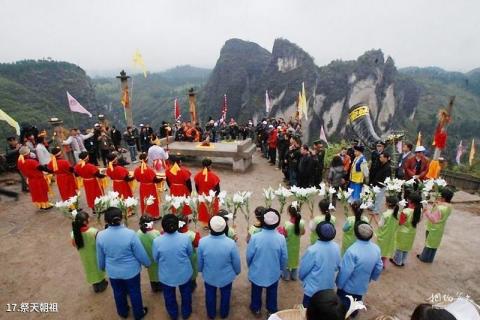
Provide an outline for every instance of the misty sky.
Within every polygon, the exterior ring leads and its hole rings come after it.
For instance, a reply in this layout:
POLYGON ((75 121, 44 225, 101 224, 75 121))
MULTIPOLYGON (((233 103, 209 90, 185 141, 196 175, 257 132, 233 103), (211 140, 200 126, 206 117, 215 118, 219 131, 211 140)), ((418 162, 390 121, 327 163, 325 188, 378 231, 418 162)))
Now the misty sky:
POLYGON ((156 71, 184 64, 210 68, 214 66, 223 43, 228 39, 234 37, 255 42, 271 51, 274 39, 280 36, 296 43, 314 57, 317 65, 326 64, 334 59, 354 59, 367 50, 380 47, 387 55, 391 55, 398 66, 439 66, 448 70, 468 71, 480 66, 480 1, 448 0, 377 0, 326 1, 282 0, 172 0, 168 1, 124 0, 0 0, 0 62, 47 57, 76 63, 92 74, 104 71, 132 69, 132 56, 135 50, 139 49, 149 70, 156 71))

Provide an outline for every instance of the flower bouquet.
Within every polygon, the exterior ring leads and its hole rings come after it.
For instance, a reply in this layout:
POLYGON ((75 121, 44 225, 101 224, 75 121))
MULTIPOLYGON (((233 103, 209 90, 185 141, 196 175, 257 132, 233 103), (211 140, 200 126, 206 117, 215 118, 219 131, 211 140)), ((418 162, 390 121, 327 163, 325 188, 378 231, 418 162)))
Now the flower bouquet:
POLYGON ((129 216, 134 215, 138 206, 138 199, 133 197, 129 197, 125 199, 119 197, 119 193, 111 191, 104 195, 96 198, 94 203, 94 207, 97 217, 97 221, 100 222, 101 217, 108 208, 113 207, 119 208, 122 211, 123 217, 125 221, 125 225, 128 226, 128 220, 129 216))
POLYGON ((346 189, 348 190, 344 190, 342 189, 337 192, 337 199, 342 203, 344 210, 345 217, 347 217, 349 216, 348 212, 349 212, 348 200, 351 196, 354 190, 350 188, 346 189))
POLYGON ((60 201, 55 203, 55 207, 61 211, 65 217, 69 217, 73 220, 74 219, 78 209, 79 209, 79 197, 80 196, 76 195, 71 197, 68 200, 64 201, 60 201))
POLYGON ((275 196, 275 191, 270 187, 267 189, 263 189, 263 193, 265 202, 265 206, 266 208, 270 208, 272 205, 273 199, 274 201, 276 194, 275 196))
POLYGON ((300 187, 293 186, 290 190, 293 194, 299 205, 300 209, 305 202, 308 206, 310 213, 310 214, 313 219, 314 205, 314 199, 316 194, 318 194, 318 190, 316 187, 302 188, 298 188, 300 187))
POLYGON ((216 192, 212 190, 210 190, 208 194, 209 195, 204 194, 198 195, 198 201, 199 203, 203 203, 206 205, 208 214, 209 214, 209 217, 211 217, 215 214, 214 209, 215 202, 217 198, 216 196, 216 192))
POLYGON ((374 188, 370 187, 371 186, 364 185, 362 189, 362 191, 360 195, 361 202, 360 209, 369 209, 373 207, 375 201, 376 195, 374 188))
POLYGON ((246 221, 247 231, 249 227, 249 212, 250 214, 249 205, 249 200, 253 192, 246 191, 238 192, 234 193, 232 197, 227 200, 227 205, 232 212, 233 212, 232 223, 234 226, 238 210, 240 210, 246 221))
POLYGON ((288 198, 292 196, 293 194, 292 192, 283 186, 281 185, 280 184, 278 189, 274 191, 274 193, 277 197, 280 204, 280 214, 284 213, 283 212, 283 210, 288 198))
POLYGON ((402 193, 403 189, 403 185, 405 184, 405 181, 400 179, 395 178, 387 177, 383 183, 381 184, 385 186, 385 191, 388 197, 389 196, 397 196, 402 193))

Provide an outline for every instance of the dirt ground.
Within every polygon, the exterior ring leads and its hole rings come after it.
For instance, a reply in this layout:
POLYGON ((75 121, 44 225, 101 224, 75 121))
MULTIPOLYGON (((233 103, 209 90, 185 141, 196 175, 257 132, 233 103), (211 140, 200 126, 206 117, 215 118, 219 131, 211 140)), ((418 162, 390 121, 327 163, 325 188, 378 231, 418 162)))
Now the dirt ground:
MULTIPOLYGON (((3 309, 0 315, 2 319, 117 319, 111 288, 100 294, 95 294, 86 282, 77 252, 71 245, 69 237, 71 226, 70 221, 54 209, 44 213, 33 208, 28 195, 21 195, 18 202, 2 198, 0 213, 0 302, 3 309), (30 313, 6 312, 7 304, 19 304, 23 302, 30 303, 54 302, 58 304, 58 313, 30 313)), ((394 316, 400 319, 408 319, 415 306, 437 293, 453 295, 460 293, 467 294, 480 303, 480 257, 479 244, 480 218, 477 204, 462 205, 456 208, 447 225, 442 245, 433 264, 421 264, 414 256, 422 249, 424 240, 424 223, 420 224, 415 243, 415 249, 411 252, 406 266, 402 270, 390 265, 377 282, 372 282, 365 300, 368 310, 357 319, 372 319, 382 315, 394 316)), ((251 203, 251 209, 263 204, 262 189, 271 186, 276 188, 281 181, 281 172, 266 163, 265 159, 256 155, 253 166, 244 174, 233 173, 229 166, 217 165, 215 169, 221 177, 221 188, 226 191, 249 190, 254 193, 251 203)), ((249 311, 250 291, 245 260, 247 226, 243 218, 239 216, 236 227, 239 234, 239 245, 242 258, 242 274, 234 281, 230 320, 253 319, 249 311)), ((168 319, 162 295, 151 293, 146 270, 142 272, 142 289, 144 304, 149 307, 148 319, 168 319)), ((279 309, 288 309, 301 302, 303 293, 300 282, 281 282, 279 288, 279 309)), ((199 285, 194 294, 192 319, 207 319, 204 303, 204 291, 201 275, 197 280, 199 285)), ((343 223, 343 212, 339 207, 336 242, 341 243, 341 227, 343 223)), ((308 245, 308 234, 302 238, 302 252, 308 245)), ((199 169, 197 164, 187 163, 195 174, 199 169)), ((132 228, 137 229, 137 218, 130 220, 132 228)), ((19 185, 8 188, 18 191, 19 185)), ((303 214, 308 220, 308 212, 303 214)))

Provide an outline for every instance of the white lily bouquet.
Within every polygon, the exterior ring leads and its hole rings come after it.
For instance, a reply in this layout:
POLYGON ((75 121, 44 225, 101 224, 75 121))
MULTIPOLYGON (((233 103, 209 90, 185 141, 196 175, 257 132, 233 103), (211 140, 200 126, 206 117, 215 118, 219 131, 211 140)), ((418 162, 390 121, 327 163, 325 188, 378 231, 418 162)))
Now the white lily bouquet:
POLYGON ((306 203, 310 211, 311 217, 313 217, 314 211, 314 201, 315 197, 318 193, 318 189, 316 187, 302 188, 294 186, 289 190, 293 193, 293 194, 295 198, 298 203, 301 209, 302 205, 306 203))
POLYGON ((164 203, 162 207, 163 211, 166 212, 173 213, 174 208, 176 213, 183 213, 183 209, 186 204, 188 204, 187 201, 187 197, 183 196, 173 196, 167 195, 166 194, 164 203))
POLYGON ((345 217, 347 217, 349 216, 348 212, 349 212, 348 200, 351 196, 354 190, 350 188, 346 189, 348 190, 344 190, 342 189, 337 192, 337 199, 342 203, 344 210, 345 217))
POLYGON ((292 196, 293 194, 292 192, 283 186, 281 185, 280 184, 278 189, 274 191, 274 193, 277 197, 278 201, 280 204, 280 214, 283 214, 283 210, 286 204, 288 198, 292 196))
POLYGON ((362 202, 360 206, 361 209, 368 209, 373 207, 375 201, 376 195, 375 191, 379 191, 371 187, 366 185, 364 185, 362 189, 362 191, 360 195, 361 202, 362 202))
POLYGON ((389 196, 397 196, 402 193, 403 189, 403 185, 405 184, 405 181, 400 179, 395 178, 387 177, 383 183, 381 184, 385 186, 385 191, 388 197, 389 196))
POLYGON ((136 214, 136 210, 139 202, 137 198, 131 197, 124 199, 120 197, 118 192, 111 191, 104 195, 96 198, 94 203, 94 207, 97 217, 97 221, 100 221, 101 216, 108 208, 113 207, 119 208, 122 211, 123 217, 125 221, 125 225, 128 226, 128 218, 132 215, 136 214))
POLYGON ((320 183, 320 188, 318 191, 318 193, 320 197, 328 199, 331 203, 332 201, 332 199, 337 191, 335 188, 323 182, 320 183))
POLYGON ((232 197, 227 199, 226 203, 228 208, 232 211, 233 215, 232 220, 232 224, 235 225, 235 220, 239 209, 246 221, 247 231, 249 227, 249 219, 250 213, 249 204, 249 200, 253 192, 245 191, 240 191, 234 193, 232 197))
POLYGON ((437 178, 439 179, 430 179, 422 182, 418 184, 418 189, 421 193, 423 201, 424 200, 428 200, 432 199, 434 200, 438 198, 442 189, 447 186, 447 182, 442 178, 437 178))
POLYGON ((211 217, 215 214, 214 209, 214 205, 217 197, 216 196, 216 192, 212 190, 210 190, 208 195, 204 194, 202 194, 198 195, 198 201, 199 203, 203 203, 206 205, 208 214, 211 217))
POLYGON ((195 191, 194 190, 188 198, 187 196, 185 203, 191 208, 192 216, 192 220, 194 224, 195 228, 195 230, 197 229, 198 217, 198 197, 195 191))
POLYGON ((65 201, 60 201, 55 203, 55 207, 61 211, 65 217, 69 217, 73 220, 74 219, 78 209, 79 209, 79 195, 76 195, 71 197, 65 201))
POLYGON ((276 198, 275 191, 270 187, 266 189, 263 189, 263 193, 264 197, 265 205, 266 208, 271 208, 272 206, 273 200, 276 198))

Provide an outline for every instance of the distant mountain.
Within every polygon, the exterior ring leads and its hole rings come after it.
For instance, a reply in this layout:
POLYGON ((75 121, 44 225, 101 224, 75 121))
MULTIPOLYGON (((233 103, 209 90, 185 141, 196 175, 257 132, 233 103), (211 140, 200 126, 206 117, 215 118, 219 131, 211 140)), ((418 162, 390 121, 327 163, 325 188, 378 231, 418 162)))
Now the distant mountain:
MULTIPOLYGON (((213 70, 188 66, 180 66, 158 73, 149 73, 147 79, 141 74, 133 74, 132 103, 135 124, 148 123, 158 129, 162 120, 173 121, 173 100, 178 97, 183 117, 188 119, 187 90, 192 87, 198 92, 198 113, 203 124, 211 116, 216 119, 220 118, 223 95, 227 93, 228 103, 227 117, 233 117, 241 122, 251 118, 262 119, 265 115, 265 90, 269 93, 273 107, 268 116, 282 116, 287 119, 294 116, 296 99, 304 81, 309 109, 308 120, 302 120, 306 142, 317 138, 322 124, 330 141, 338 141, 347 136, 346 125, 348 108, 362 101, 370 106, 374 127, 378 134, 383 135, 392 130, 405 129, 409 140, 414 141, 418 131, 422 132, 425 146, 430 147, 438 109, 446 104, 450 96, 456 96, 452 123, 449 127, 448 148, 444 154, 450 159, 454 158, 456 146, 461 139, 466 146, 474 136, 480 141, 480 68, 464 73, 447 71, 436 67, 423 68, 411 67, 397 70, 392 57, 385 57, 381 50, 369 50, 355 60, 348 61, 336 60, 324 66, 316 66, 312 57, 297 45, 285 39, 276 39, 271 52, 254 43, 236 39, 227 40, 221 51, 216 65, 213 70)), ((123 109, 120 103, 120 82, 115 77, 89 78, 83 69, 73 64, 48 60, 27 60, 9 64, 0 64, 0 108, 20 122, 32 123, 41 128, 49 128, 47 120, 54 116, 63 119, 67 126, 89 127, 100 113, 105 114, 110 121, 123 129, 125 125, 123 109), (95 116, 91 119, 84 115, 70 113, 65 91, 69 92, 95 116)), ((3 142, 6 135, 13 134, 13 129, 3 124, 0 128, 0 138, 3 142)))
POLYGON ((367 52, 355 61, 334 61, 326 66, 318 67, 311 56, 298 46, 285 39, 276 39, 271 53, 254 43, 233 39, 227 41, 221 51, 220 56, 209 80, 202 93, 201 108, 205 115, 219 116, 222 95, 226 93, 229 101, 228 117, 234 117, 242 121, 252 117, 261 118, 265 116, 265 91, 267 90, 274 107, 268 116, 282 116, 287 119, 294 115, 296 101, 303 81, 305 84, 308 108, 308 120, 302 120, 305 134, 305 140, 310 142, 317 137, 323 124, 328 136, 338 137, 345 134, 345 126, 348 109, 353 105, 360 102, 369 103, 375 127, 382 133, 400 127, 414 114, 419 98, 419 89, 413 80, 398 73, 393 61, 390 57, 385 60, 383 53, 379 49, 367 52), (395 118, 400 121, 391 121, 395 118))
POLYGON ((480 68, 466 73, 454 72, 446 71, 440 68, 434 67, 422 68, 414 67, 400 69, 400 73, 405 76, 414 79, 420 90, 420 98, 416 112, 412 122, 406 124, 411 139, 414 139, 416 132, 421 131, 424 138, 424 144, 428 147, 430 146, 434 129, 437 123, 437 114, 439 109, 447 104, 450 96, 456 96, 453 111, 453 118, 451 123, 448 128, 449 136, 447 143, 447 149, 444 155, 450 159, 455 159, 456 147, 461 139, 463 142, 464 146, 469 146, 472 138, 476 138, 477 142, 480 137, 480 120, 479 116, 480 112, 480 68))
MULTIPOLYGON (((0 64, 0 108, 21 123, 25 122, 41 128, 49 128, 48 120, 51 116, 63 119, 67 126, 88 125, 89 121, 88 115, 73 114, 69 111, 66 91, 70 92, 83 106, 93 113, 97 113, 97 106, 93 84, 83 69, 71 63, 48 60, 25 60, 14 63, 0 64)), ((3 145, 6 136, 14 133, 14 129, 2 123, 0 127, 0 138, 3 145)))
MULTIPOLYGON (((157 128, 161 125, 161 121, 173 121, 173 103, 175 98, 179 98, 178 99, 183 117, 187 117, 188 113, 188 107, 187 90, 192 87, 199 91, 206 82, 212 70, 185 65, 187 66, 180 66, 158 73, 149 73, 146 78, 141 74, 136 74, 132 75, 133 81, 131 96, 131 102, 133 110, 134 124, 147 123, 157 128)), ((97 78, 93 79, 97 100, 101 110, 108 115, 109 119, 114 123, 124 127, 125 123, 123 108, 120 103, 120 85, 119 80, 114 77, 107 78, 97 78)))

